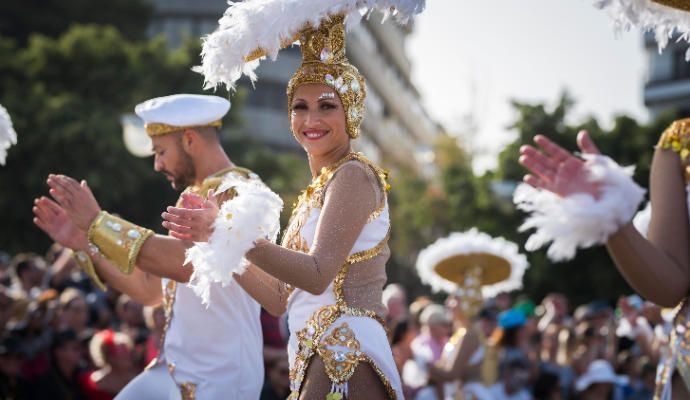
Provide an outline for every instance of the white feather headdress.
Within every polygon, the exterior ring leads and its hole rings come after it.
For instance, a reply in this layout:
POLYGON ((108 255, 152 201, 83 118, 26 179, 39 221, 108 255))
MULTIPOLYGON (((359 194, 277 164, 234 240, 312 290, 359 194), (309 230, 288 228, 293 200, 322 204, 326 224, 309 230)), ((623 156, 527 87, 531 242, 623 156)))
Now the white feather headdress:
MULTIPOLYGON (((653 31, 660 50, 666 47, 670 38, 675 34, 680 35, 679 39, 690 43, 690 1, 684 0, 596 0, 594 3, 596 7, 607 10, 614 21, 615 32, 626 31, 633 27, 639 28, 645 31, 653 31)), ((686 54, 686 60, 690 60, 690 49, 686 54)))
POLYGON ((5 108, 0 104, 0 165, 5 165, 6 160, 7 152, 11 145, 17 144, 17 135, 15 131, 9 114, 5 108))
POLYGON ((253 82, 256 78, 255 71, 259 64, 258 57, 268 56, 275 60, 280 49, 288 46, 297 40, 299 32, 308 25, 318 27, 323 19, 331 15, 346 14, 345 25, 350 28, 359 22, 363 16, 374 10, 382 11, 386 17, 392 15, 402 22, 424 10, 425 0, 248 0, 241 2, 232 2, 219 22, 219 26, 216 31, 203 38, 202 65, 193 69, 205 76, 205 88, 214 88, 223 84, 229 89, 234 89, 235 83, 243 74, 248 76, 253 82))
POLYGON ((471 267, 480 269, 479 284, 484 297, 490 297, 504 291, 516 290, 522 288, 522 278, 528 266, 527 258, 518 252, 518 245, 502 238, 494 238, 474 228, 465 232, 455 232, 446 237, 439 239, 419 253, 416 266, 421 281, 430 285, 434 291, 444 291, 448 293, 454 293, 463 284, 456 278, 463 279, 465 271, 471 267), (452 280, 446 279, 449 272, 457 277, 452 280), (446 269, 445 274, 438 269, 446 269), (446 267, 440 267, 444 262, 446 267))

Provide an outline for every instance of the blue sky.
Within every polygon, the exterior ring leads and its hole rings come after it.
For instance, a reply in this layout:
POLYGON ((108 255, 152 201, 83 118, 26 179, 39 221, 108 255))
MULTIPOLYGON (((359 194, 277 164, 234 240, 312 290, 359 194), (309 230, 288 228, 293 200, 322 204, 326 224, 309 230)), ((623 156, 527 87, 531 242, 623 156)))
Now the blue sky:
POLYGON ((506 126, 515 118, 508 100, 515 99, 553 104, 565 88, 577 101, 575 119, 593 114, 606 126, 615 114, 625 113, 646 121, 647 114, 642 101, 642 91, 646 75, 647 63, 640 31, 631 31, 615 37, 608 15, 592 6, 592 0, 501 0, 488 2, 480 0, 427 0, 427 10, 416 19, 414 31, 407 43, 407 51, 413 63, 412 79, 421 93, 424 104, 429 113, 451 131, 462 131, 463 115, 474 114, 479 132, 464 140, 476 151, 475 168, 480 171, 494 166, 496 155, 503 145, 513 139, 514 135, 506 126))

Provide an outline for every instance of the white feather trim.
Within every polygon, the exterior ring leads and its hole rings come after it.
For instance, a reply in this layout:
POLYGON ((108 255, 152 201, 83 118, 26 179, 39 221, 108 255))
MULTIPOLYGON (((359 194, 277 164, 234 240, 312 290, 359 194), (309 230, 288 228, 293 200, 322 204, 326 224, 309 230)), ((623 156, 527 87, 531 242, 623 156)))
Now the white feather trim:
POLYGON ((457 255, 467 255, 475 253, 488 253, 503 258, 508 261, 511 267, 511 272, 508 279, 494 284, 482 286, 482 293, 484 297, 489 298, 501 292, 514 290, 522 288, 522 279, 528 264, 526 257, 520 253, 517 245, 501 237, 494 238, 473 228, 465 232, 455 232, 446 237, 439 239, 435 242, 421 251, 418 256, 416 266, 418 274, 422 282, 430 285, 434 292, 442 291, 453 293, 458 289, 458 285, 441 277, 434 271, 434 267, 447 258, 457 255))
POLYGON ((241 2, 232 2, 219 22, 217 30, 203 38, 202 57, 202 66, 193 67, 195 71, 203 74, 205 78, 205 88, 215 88, 223 83, 229 90, 234 89, 235 83, 243 74, 248 76, 252 81, 256 80, 255 70, 259 64, 259 59, 246 63, 244 58, 257 49, 263 49, 270 58, 275 60, 283 42, 290 41, 308 23, 317 28, 323 18, 335 14, 346 14, 345 24, 349 28, 358 23, 364 14, 375 9, 382 11, 386 15, 393 15, 402 21, 422 11, 425 5, 425 0, 248 0, 241 2))
POLYGON ((631 179, 635 166, 622 167, 607 156, 585 154, 590 180, 602 183, 600 199, 596 200, 592 195, 581 193, 561 197, 548 191, 537 189, 526 184, 520 184, 514 194, 514 202, 518 208, 530 214, 519 230, 537 229, 529 238, 525 246, 527 250, 534 251, 552 241, 546 254, 554 261, 570 260, 575 255, 577 248, 585 248, 605 243, 609 235, 613 234, 623 225, 631 221, 644 197, 645 191, 631 179))
MULTIPOLYGON (((674 32, 680 35, 680 39, 690 43, 690 12, 684 11, 656 3, 650 0, 595 0, 594 5, 599 8, 607 10, 614 22, 614 29, 617 33, 630 30, 631 26, 647 31, 653 31, 660 51, 666 47, 674 32)), ((686 60, 690 60, 690 49, 686 53, 686 60)))
MULTIPOLYGON (((635 227, 642 236, 647 237, 649 224, 650 224, 652 213, 652 209, 651 202, 648 202, 645 208, 641 211, 636 214, 633 220, 633 223, 635 227)), ((687 202, 688 210, 688 214, 690 217, 690 183, 686 187, 687 202)))
POLYGON ((5 165, 7 153, 7 150, 13 145, 17 143, 17 135, 15 131, 9 114, 5 108, 0 104, 0 165, 5 165))
POLYGON ((237 193, 234 198, 223 203, 213 226, 214 230, 207 242, 196 242, 192 248, 187 250, 185 264, 191 262, 194 266, 194 271, 188 284, 201 299, 204 304, 209 304, 211 284, 217 282, 227 285, 232 281, 234 273, 240 274, 244 272, 249 264, 244 255, 254 247, 254 242, 260 238, 267 238, 275 242, 280 228, 279 219, 283 204, 281 199, 257 178, 246 179, 235 174, 228 174, 219 187, 217 193, 221 193, 233 187, 237 193))
POLYGON ((637 230, 642 236, 647 237, 648 230, 649 224, 651 220, 651 212, 652 214, 651 202, 648 202, 644 209, 643 209, 636 214, 633 219, 633 224, 637 230))

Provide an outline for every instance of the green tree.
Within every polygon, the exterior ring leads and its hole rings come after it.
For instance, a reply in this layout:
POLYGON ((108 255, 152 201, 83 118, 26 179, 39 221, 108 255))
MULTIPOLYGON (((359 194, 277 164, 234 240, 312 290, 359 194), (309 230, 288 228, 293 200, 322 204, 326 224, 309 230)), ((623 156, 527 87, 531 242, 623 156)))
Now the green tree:
MULTIPOLYGON (((0 234, 0 248, 12 252, 31 250, 41 252, 49 245, 49 239, 32 224, 31 204, 33 199, 47 192, 46 178, 49 173, 64 173, 80 179, 87 179, 103 208, 116 212, 133 221, 155 229, 160 227, 160 213, 165 205, 173 204, 177 195, 152 167, 152 159, 138 159, 129 154, 122 143, 121 114, 130 113, 138 102, 148 98, 175 93, 202 93, 202 77, 189 69, 198 62, 199 44, 191 41, 178 50, 170 51, 162 38, 143 41, 127 41, 116 28, 91 25, 74 27, 56 39, 34 34, 26 47, 17 46, 12 40, 0 37, 0 102, 9 110, 19 137, 18 145, 10 149, 6 165, 0 169, 0 187, 5 188, 0 200, 0 209, 5 210, 3 220, 4 228, 0 234)), ((233 136, 223 138, 225 148, 238 164, 257 170, 271 186, 294 195, 308 181, 306 164, 296 155, 273 156, 272 152, 253 142, 233 136)), ((233 97, 233 107, 225 122, 226 127, 237 127, 241 122, 238 116, 242 95, 233 97)))
MULTIPOLYGON (((519 182, 526 172, 518 163, 520 145, 531 143, 534 135, 538 133, 546 136, 568 149, 575 150, 577 133, 583 129, 588 130, 602 151, 622 165, 636 165, 635 180, 645 188, 648 184, 649 172, 653 147, 662 131, 673 119, 672 115, 664 115, 647 125, 641 125, 632 118, 625 116, 617 116, 610 131, 603 129, 593 117, 587 118, 581 123, 570 124, 566 122, 575 103, 567 94, 563 94, 555 106, 551 110, 541 104, 512 103, 518 114, 512 127, 518 134, 518 138, 499 154, 499 168, 493 173, 494 177, 519 182)), ((524 291, 533 298, 538 300, 551 291, 563 292, 576 304, 590 301, 594 299, 615 299, 618 295, 633 292, 617 271, 603 246, 578 252, 572 261, 561 263, 552 263, 546 258, 544 250, 528 254, 531 267, 526 274, 524 291)), ((523 245, 529 233, 518 235, 514 233, 525 216, 515 210, 512 216, 508 216, 503 227, 506 236, 515 238, 523 245)))

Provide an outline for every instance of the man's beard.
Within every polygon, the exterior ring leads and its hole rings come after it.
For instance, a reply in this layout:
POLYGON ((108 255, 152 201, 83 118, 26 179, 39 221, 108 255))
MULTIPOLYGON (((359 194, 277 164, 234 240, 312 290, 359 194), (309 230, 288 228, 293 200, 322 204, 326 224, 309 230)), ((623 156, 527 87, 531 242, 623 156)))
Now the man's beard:
POLYGON ((182 190, 191 185, 195 182, 196 174, 196 170, 191 158, 188 154, 181 152, 181 158, 177 168, 176 168, 175 172, 171 172, 163 171, 167 176, 172 177, 172 187, 176 190, 182 190))

